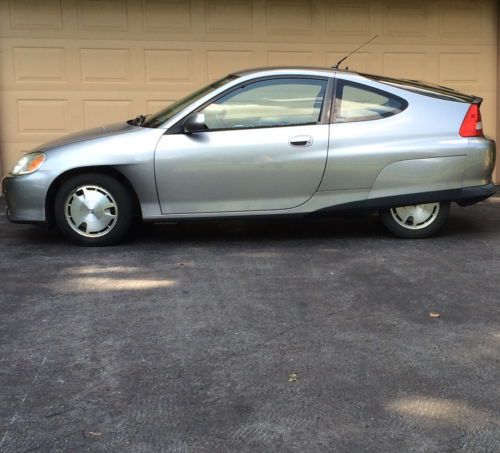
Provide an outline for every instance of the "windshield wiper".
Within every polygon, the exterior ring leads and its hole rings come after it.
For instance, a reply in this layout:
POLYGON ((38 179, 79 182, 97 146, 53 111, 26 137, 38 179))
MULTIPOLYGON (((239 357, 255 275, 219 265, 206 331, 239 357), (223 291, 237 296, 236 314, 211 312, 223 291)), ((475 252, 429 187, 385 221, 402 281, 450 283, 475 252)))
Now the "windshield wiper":
POLYGON ((147 117, 147 116, 151 116, 149 115, 141 115, 143 114, 139 115, 132 121, 133 125, 138 126, 142 126, 142 125, 145 121, 147 117))

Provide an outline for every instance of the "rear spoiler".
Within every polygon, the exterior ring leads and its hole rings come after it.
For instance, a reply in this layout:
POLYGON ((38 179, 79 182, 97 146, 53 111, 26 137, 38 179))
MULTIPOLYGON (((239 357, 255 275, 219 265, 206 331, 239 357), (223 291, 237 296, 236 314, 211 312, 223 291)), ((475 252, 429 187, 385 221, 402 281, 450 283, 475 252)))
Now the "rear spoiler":
POLYGON ((399 79, 382 76, 378 76, 369 74, 360 74, 360 75, 372 80, 421 95, 438 98, 440 99, 480 105, 484 99, 477 96, 465 94, 451 88, 444 86, 416 80, 406 79, 399 79))

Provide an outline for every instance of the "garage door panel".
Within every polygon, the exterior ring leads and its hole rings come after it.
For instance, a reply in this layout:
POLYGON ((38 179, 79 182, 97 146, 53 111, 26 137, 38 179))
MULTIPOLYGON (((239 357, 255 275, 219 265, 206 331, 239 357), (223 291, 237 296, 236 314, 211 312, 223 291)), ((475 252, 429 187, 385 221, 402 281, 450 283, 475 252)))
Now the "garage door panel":
POLYGON ((132 101, 131 99, 124 100, 108 99, 95 100, 91 99, 85 99, 83 102, 83 106, 84 124, 85 128, 91 128, 99 126, 106 123, 112 123, 122 121, 133 116, 132 101))
POLYGON ((2 141, 15 142, 13 141, 26 142, 35 142, 39 143, 43 140, 50 140, 54 135, 58 136, 68 132, 70 129, 70 125, 67 119, 69 113, 68 100, 64 93, 54 93, 42 95, 38 93, 24 92, 24 95, 19 93, 3 95, 0 110, 2 113, 2 141), (4 112, 10 112, 6 115, 4 112))
POLYGON ((3 95, 0 110, 1 112, 13 112, 9 115, 3 115, 2 126, 2 140, 10 142, 34 142, 41 143, 82 129, 94 121, 89 119, 92 114, 99 118, 100 124, 129 119, 146 110, 146 104, 143 93, 133 92, 126 93, 120 92, 81 92, 70 93, 63 91, 43 92, 22 91, 3 95))
POLYGON ((489 87, 494 87, 496 82, 496 67, 494 58, 496 51, 493 47, 489 48, 482 48, 478 47, 475 49, 464 49, 441 52, 439 56, 440 72, 440 82, 456 85, 465 86, 474 86, 478 88, 489 87))
POLYGON ((385 6, 383 12, 384 16, 383 29, 384 36, 413 37, 421 37, 425 39, 428 32, 428 19, 429 14, 427 10, 427 5, 423 2, 417 2, 408 1, 404 2, 391 2, 385 6))
POLYGON ((191 33, 192 29, 192 7, 190 1, 174 0, 142 0, 142 29, 146 32, 172 32, 191 33))
POLYGON ((146 78, 145 79, 147 83, 159 83, 182 82, 191 83, 192 81, 194 56, 193 51, 189 50, 163 49, 145 49, 144 54, 146 78))
POLYGON ((486 131, 493 135, 496 118, 496 10, 494 0, 423 1, 403 0, 49 0, 0 0, 1 142, 3 169, 17 157, 20 151, 63 134, 101 123, 121 120, 143 113, 152 113, 203 85, 233 71, 254 66, 279 65, 333 65, 362 42, 378 33, 378 39, 345 62, 352 69, 398 77, 420 78, 484 97, 483 116, 486 131))
POLYGON ((254 52, 249 50, 208 50, 207 55, 207 73, 209 81, 213 81, 218 79, 231 72, 246 68, 253 67, 255 64, 254 52))
POLYGON ((68 131, 67 121, 68 113, 67 107, 68 99, 18 99, 16 103, 17 119, 17 126, 20 134, 32 133, 37 134, 41 133, 46 134, 56 133, 60 134, 68 131))
POLYGON ((384 74, 389 75, 397 75, 404 78, 424 80, 429 78, 429 71, 427 67, 428 55, 424 52, 384 52, 383 56, 384 74))
POLYGON ((497 39, 496 32, 497 14, 494 1, 459 1, 449 0, 440 2, 439 13, 439 33, 442 38, 446 38, 452 40, 462 40, 475 44, 488 42, 495 45, 497 39))
POLYGON ((77 12, 78 30, 94 32, 97 31, 127 31, 129 21, 127 4, 127 0, 77 0, 77 12))
POLYGON ((211 34, 218 33, 233 33, 238 35, 252 33, 253 31, 253 4, 251 0, 206 0, 205 5, 206 12, 205 19, 205 28, 206 32, 211 34))
POLYGON ((45 0, 42 2, 38 2, 31 0, 12 0, 8 2, 8 13, 10 20, 10 27, 14 30, 42 30, 46 29, 51 30, 62 30, 63 26, 63 17, 62 0, 45 0))
POLYGON ((15 47, 13 50, 14 76, 16 82, 65 82, 65 62, 64 57, 65 49, 62 47, 15 47))
POLYGON ((81 81, 84 83, 106 82, 121 83, 130 83, 131 74, 130 71, 130 58, 129 49, 117 48, 84 48, 79 50, 80 55, 81 81))
POLYGON ((327 35, 364 35, 369 38, 373 28, 372 21, 372 15, 371 6, 369 1, 353 1, 339 3, 327 2, 326 9, 326 27, 325 31, 327 35))
POLYGON ((313 6, 311 1, 294 0, 289 2, 282 0, 268 0, 266 3, 266 29, 268 34, 289 34, 293 33, 302 34, 310 34, 313 29, 313 6))
POLYGON ((2 36, 27 38, 32 37, 63 38, 180 41, 197 39, 203 41, 274 42, 290 42, 331 43, 331 36, 335 36, 335 42, 352 42, 352 36, 365 36, 380 35, 380 42, 390 42, 396 36, 400 42, 436 44, 436 38, 455 44, 496 44, 494 0, 445 2, 402 0, 340 2, 297 0, 191 0, 145 0, 139 1, 127 0, 51 0, 45 9, 45 3, 35 0, 8 1, 0 0, 2 36), (38 9, 43 9, 43 14, 37 14, 38 9))

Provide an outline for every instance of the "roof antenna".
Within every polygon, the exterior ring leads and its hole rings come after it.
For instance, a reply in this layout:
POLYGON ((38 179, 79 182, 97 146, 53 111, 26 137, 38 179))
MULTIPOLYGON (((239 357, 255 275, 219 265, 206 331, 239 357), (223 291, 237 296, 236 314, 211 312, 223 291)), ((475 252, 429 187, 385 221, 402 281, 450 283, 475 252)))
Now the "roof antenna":
POLYGON ((363 47, 365 46, 374 40, 378 37, 378 34, 377 34, 371 38, 367 41, 365 42, 356 49, 347 55, 337 62, 338 63, 330 68, 334 69, 339 69, 340 64, 352 55, 357 52, 363 47))

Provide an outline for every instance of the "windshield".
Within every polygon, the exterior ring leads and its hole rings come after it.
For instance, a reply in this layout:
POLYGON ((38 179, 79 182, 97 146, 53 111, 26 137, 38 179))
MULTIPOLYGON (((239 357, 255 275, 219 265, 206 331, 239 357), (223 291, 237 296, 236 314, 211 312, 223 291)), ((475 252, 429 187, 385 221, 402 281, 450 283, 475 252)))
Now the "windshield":
POLYGON ((145 118, 141 125, 142 127, 156 128, 194 102, 231 81, 235 80, 238 77, 235 75, 230 75, 211 84, 206 86, 171 104, 165 108, 154 114, 145 118))

